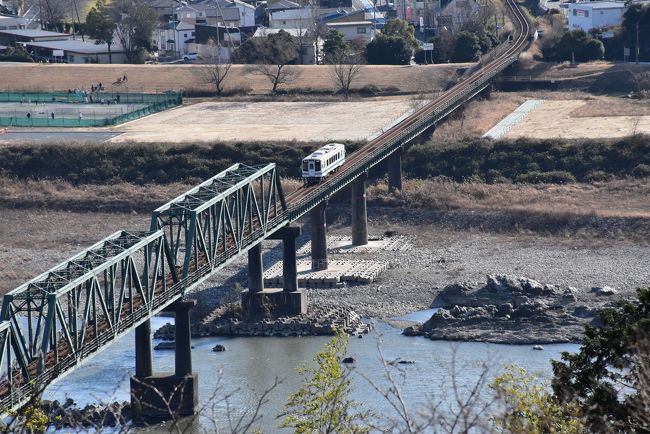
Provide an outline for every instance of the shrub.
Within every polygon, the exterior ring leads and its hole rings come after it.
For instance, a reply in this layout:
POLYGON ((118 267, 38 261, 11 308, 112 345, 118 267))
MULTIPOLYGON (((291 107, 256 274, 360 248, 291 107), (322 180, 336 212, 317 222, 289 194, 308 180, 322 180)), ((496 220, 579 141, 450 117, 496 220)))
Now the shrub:
POLYGON ((592 38, 589 34, 582 30, 575 30, 564 34, 557 43, 545 46, 542 48, 544 59, 550 61, 569 61, 574 60, 579 62, 583 62, 602 59, 604 55, 604 47, 601 41, 592 38))
POLYGON ((515 181, 521 183, 560 183, 558 184, 572 183, 576 181, 576 178, 570 173, 566 171, 556 171, 542 172, 534 171, 529 173, 523 174, 516 177, 515 181))
POLYGON ((367 63, 373 64, 408 65, 412 56, 412 49, 406 40, 402 38, 393 36, 389 37, 380 35, 366 45, 366 51, 367 63))
POLYGON ((592 140, 568 141, 561 139, 540 140, 536 139, 524 139, 492 141, 485 139, 467 139, 461 142, 443 144, 431 142, 412 146, 406 153, 404 167, 410 177, 417 178, 430 178, 440 175, 447 176, 459 182, 475 175, 485 178, 488 182, 498 176, 521 182, 574 182, 576 178, 588 182, 590 174, 603 178, 603 173, 613 177, 625 177, 630 175, 635 167, 642 164, 650 166, 650 136, 630 136, 613 141, 592 140))
POLYGON ((602 170, 596 170, 588 173, 582 180, 586 182, 599 182, 611 180, 613 177, 613 175, 606 172, 602 170))
POLYGON ((632 174, 634 177, 641 178, 649 177, 650 175, 650 165, 646 164, 639 164, 632 169, 632 174))
POLYGON ((502 414, 495 417, 494 421, 504 432, 540 434, 553 432, 568 434, 579 434, 585 432, 585 428, 581 415, 580 407, 574 403, 563 404, 547 391, 548 387, 529 374, 522 368, 511 366, 506 368, 506 372, 496 378, 491 386, 504 408, 502 414))

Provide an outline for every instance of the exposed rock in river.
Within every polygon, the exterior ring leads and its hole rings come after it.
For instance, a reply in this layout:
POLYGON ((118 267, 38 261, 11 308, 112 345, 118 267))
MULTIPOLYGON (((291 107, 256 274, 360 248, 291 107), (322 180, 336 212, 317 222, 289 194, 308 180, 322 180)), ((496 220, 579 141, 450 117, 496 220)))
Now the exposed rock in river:
MULTIPOLYGON (((248 319, 241 315, 238 305, 227 305, 216 310, 202 321, 192 324, 192 337, 221 336, 289 336, 332 335, 335 329, 340 329, 352 335, 366 334, 370 331, 371 325, 363 322, 360 316, 355 313, 349 306, 323 305, 310 304, 307 314, 290 317, 266 318, 254 320, 248 319)), ((167 323, 154 332, 154 339, 173 340, 175 335, 175 328, 173 324, 167 323)))
MULTIPOLYGON (((486 283, 482 286, 465 283, 458 283, 446 286, 435 298, 431 307, 439 307, 438 311, 424 324, 411 326, 405 329, 403 334, 411 336, 425 336, 431 339, 493 342, 498 343, 523 344, 562 343, 580 341, 585 324, 599 324, 597 312, 602 305, 595 306, 577 305, 578 299, 575 288, 541 283, 532 279, 507 275, 488 275, 486 283)), ((617 293, 612 288, 604 287, 596 294, 610 295, 617 293)))

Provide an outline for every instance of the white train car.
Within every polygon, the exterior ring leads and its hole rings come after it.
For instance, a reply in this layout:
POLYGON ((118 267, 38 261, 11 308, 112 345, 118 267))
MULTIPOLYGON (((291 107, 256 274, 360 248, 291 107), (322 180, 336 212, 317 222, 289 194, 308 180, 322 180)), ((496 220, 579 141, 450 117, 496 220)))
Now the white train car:
POLYGON ((302 176, 304 183, 311 183, 320 182, 331 173, 344 164, 346 154, 344 145, 337 143, 331 143, 326 145, 304 158, 302 162, 302 176))

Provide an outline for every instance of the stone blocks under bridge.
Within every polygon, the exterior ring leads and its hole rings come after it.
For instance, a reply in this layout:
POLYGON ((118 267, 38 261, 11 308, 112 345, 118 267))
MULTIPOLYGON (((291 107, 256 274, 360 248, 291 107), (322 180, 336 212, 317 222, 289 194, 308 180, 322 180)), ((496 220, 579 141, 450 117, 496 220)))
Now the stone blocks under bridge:
POLYGON ((282 289, 265 289, 259 292, 243 291, 241 301, 243 310, 250 316, 274 317, 293 316, 301 315, 307 313, 307 294, 301 289, 289 292, 282 289))
POLYGON ((180 376, 173 374, 166 375, 160 374, 141 378, 131 377, 130 381, 131 391, 131 403, 136 419, 147 424, 157 423, 181 417, 193 416, 199 404, 198 397, 198 374, 191 374, 180 376))

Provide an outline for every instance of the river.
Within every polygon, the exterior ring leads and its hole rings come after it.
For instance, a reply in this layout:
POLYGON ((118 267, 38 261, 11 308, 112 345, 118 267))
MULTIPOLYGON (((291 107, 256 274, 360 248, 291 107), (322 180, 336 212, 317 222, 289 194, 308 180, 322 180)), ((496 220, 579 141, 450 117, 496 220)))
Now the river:
MULTIPOLYGON (((356 359, 351 376, 354 386, 352 397, 363 404, 363 408, 386 416, 395 415, 389 404, 371 385, 370 380, 384 390, 388 385, 385 368, 395 378, 411 411, 415 412, 430 403, 442 402, 443 411, 447 408, 445 401, 451 397, 452 366, 455 362, 456 382, 462 390, 473 385, 481 372, 484 363, 490 365, 492 377, 508 364, 516 364, 541 378, 551 378, 550 359, 559 359, 561 351, 576 351, 579 346, 575 344, 546 345, 544 351, 534 351, 530 345, 523 346, 433 341, 420 337, 404 337, 399 330, 379 321, 371 333, 360 338, 350 337, 348 354, 356 359), (385 361, 410 360, 416 363, 384 366, 381 362, 380 348, 385 361)), ((258 397, 273 384, 276 377, 283 382, 270 392, 268 403, 262 407, 263 418, 258 425, 265 433, 282 432, 277 428, 279 420, 275 416, 281 413, 287 394, 299 388, 300 379, 295 370, 298 365, 311 361, 316 352, 328 341, 328 337, 246 338, 214 337, 193 340, 193 369, 199 376, 199 393, 201 406, 210 407, 210 412, 223 428, 227 425, 226 414, 237 417, 255 407, 258 397), (229 350, 217 353, 211 350, 219 342, 229 350), (222 398, 229 394, 229 413, 222 398)), ((129 376, 134 372, 134 336, 130 333, 45 391, 44 399, 64 399, 71 396, 79 406, 100 401, 129 400, 129 376)), ((174 372, 174 351, 153 351, 154 372, 174 372)), ((210 422, 206 419, 197 419, 189 431, 195 433, 212 431, 210 422)), ((151 320, 153 330, 167 322, 169 318, 156 317, 151 320)), ((163 432, 164 428, 148 428, 146 432, 163 432)), ((416 320, 431 314, 427 313, 409 317, 416 320)))

